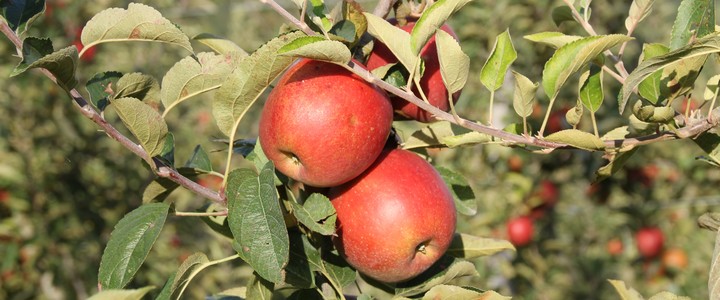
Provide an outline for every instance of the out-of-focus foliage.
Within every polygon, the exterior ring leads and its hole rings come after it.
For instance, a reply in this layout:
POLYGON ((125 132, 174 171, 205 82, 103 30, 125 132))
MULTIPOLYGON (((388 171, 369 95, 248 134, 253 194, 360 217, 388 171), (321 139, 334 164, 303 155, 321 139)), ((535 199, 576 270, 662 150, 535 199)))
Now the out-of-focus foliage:
MULTIPOLYGON (((513 216, 529 214, 536 219, 534 243, 519 249, 516 256, 501 254, 476 264, 483 280, 466 284, 528 299, 597 299, 618 298, 607 279, 620 279, 646 296, 665 290, 699 299, 708 298, 706 283, 714 236, 697 228, 695 221, 699 215, 720 205, 720 170, 694 160, 702 151, 688 142, 666 142, 640 149, 622 172, 603 182, 591 186, 594 171, 604 163, 600 154, 561 150, 545 156, 501 147, 487 146, 429 152, 440 165, 451 167, 467 177, 475 189, 480 209, 477 215, 460 220, 459 231, 506 239, 505 222, 513 216), (664 231, 666 248, 680 248, 688 254, 690 264, 682 270, 665 269, 659 259, 642 260, 635 249, 634 231, 646 225, 657 225, 664 231), (557 189, 557 204, 544 204, 542 188, 552 181, 557 189), (622 241, 622 252, 614 255, 607 250, 610 240, 622 241)), ((123 149, 76 112, 66 94, 35 72, 0 82, 0 181, 0 299, 84 298, 96 291, 99 258, 113 227, 124 214, 141 204, 142 191, 152 178, 140 159, 123 149)), ((554 50, 523 39, 525 35, 546 31, 562 31, 569 34, 582 34, 582 27, 567 21, 558 28, 551 20, 552 8, 562 5, 562 1, 536 0, 487 1, 479 0, 466 5, 451 21, 466 53, 471 57, 470 78, 458 105, 458 111, 469 118, 480 119, 485 115, 489 96, 477 77, 497 35, 508 29, 519 56, 512 68, 538 82, 545 62, 554 50)), ((205 32, 223 36, 251 52, 278 32, 283 21, 259 1, 162 0, 141 2, 151 4, 191 36, 205 32)), ((129 287, 161 286, 186 257, 199 250, 215 259, 235 253, 224 239, 194 222, 171 216, 145 264, 129 287)), ((93 74, 103 71, 142 72, 159 78, 185 54, 182 50, 151 43, 100 45, 92 61, 82 63, 79 70, 81 85, 93 74)), ((212 120, 209 95, 182 104, 169 115, 169 126, 175 134, 178 161, 186 160, 197 143, 210 151, 224 148, 210 138, 222 136, 212 120)), ((129 1, 48 1, 52 11, 38 21, 29 33, 52 37, 56 49, 71 45, 85 21, 107 7, 126 7, 129 1)), ((672 23, 677 7, 676 1, 656 1, 652 15, 643 21, 625 54, 628 70, 634 68, 641 45, 646 42, 668 42, 672 23)), ((199 298, 244 284, 249 276, 247 268, 223 264, 209 268, 193 281, 188 297, 199 298)), ((594 1, 591 22, 599 33, 624 33, 624 23, 631 0, 594 1)), ((497 116, 511 115, 512 81, 508 79, 495 96, 497 116)), ((557 117, 548 124, 548 130, 567 128, 562 110, 574 105, 576 98, 560 96, 557 117)), ((199 199, 187 193, 175 192, 177 210, 190 211, 198 208, 199 199)), ((251 137, 257 133, 255 116, 242 121, 240 137, 251 137)), ((0 70, 7 75, 18 62, 10 55, 0 55, 0 70)), ((605 101, 597 116, 616 116, 616 101, 605 101)), ((214 168, 221 168, 224 152, 210 152, 214 168)), ((0 42, 0 53, 14 52, 8 41, 0 42)), ((543 110, 530 116, 537 128, 543 110)), ((601 130, 619 125, 599 123, 601 130)), ((606 76, 608 87, 619 88, 606 76)), ((617 93, 606 93, 606 100, 613 99, 617 93)), ((110 114, 107 119, 119 122, 117 116, 110 114)), ((374 3, 360 3, 369 10, 374 3)), ((257 115, 258 105, 249 114, 257 115)))

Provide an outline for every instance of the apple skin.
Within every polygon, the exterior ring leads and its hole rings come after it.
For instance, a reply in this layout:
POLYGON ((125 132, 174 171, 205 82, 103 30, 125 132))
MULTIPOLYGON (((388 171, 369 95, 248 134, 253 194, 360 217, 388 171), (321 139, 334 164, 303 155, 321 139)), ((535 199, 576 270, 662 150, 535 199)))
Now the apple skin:
POLYGON ((516 246, 519 247, 527 245, 531 242, 534 234, 534 227, 532 218, 528 216, 521 216, 509 220, 506 225, 507 225, 507 231, 508 237, 511 243, 516 246))
POLYGON ((273 162, 279 171, 293 179, 315 187, 328 187, 340 185, 358 176, 373 163, 383 149, 391 129, 393 114, 391 105, 385 93, 340 66, 325 62, 303 59, 297 62, 283 75, 268 97, 259 121, 259 136, 265 155, 273 162))
MULTIPOLYGON (((420 80, 420 84, 430 104, 446 112, 450 110, 448 98, 448 92, 442 80, 437 48, 434 35, 428 42, 421 50, 421 57, 425 64, 425 70, 423 76, 420 80)), ((427 123, 436 120, 431 114, 421 109, 417 106, 399 97, 391 97, 393 109, 400 114, 408 118, 427 123)), ((376 41, 374 48, 367 60, 367 66, 370 71, 388 64, 397 63, 398 60, 386 45, 376 41)), ((440 28, 458 40, 456 35, 449 25, 445 24, 440 28)), ((407 32, 411 32, 416 22, 409 22, 400 28, 407 32)), ((459 91, 453 94, 453 103, 457 102, 461 92, 459 91)), ((419 91, 413 87, 413 92, 417 97, 421 98, 419 91)), ((390 20, 391 23, 395 24, 396 20, 390 20)))
POLYGON ((637 231, 635 237, 638 251, 644 258, 648 259, 656 257, 662 252, 664 244, 664 234, 659 228, 655 227, 644 227, 637 231))
POLYGON ((336 247, 349 264, 365 275, 381 282, 394 283, 406 281, 415 277, 425 271, 445 253, 451 242, 455 231, 457 215, 452 195, 441 177, 433 167, 418 155, 406 150, 395 149, 383 152, 376 162, 361 176, 344 185, 330 189, 329 196, 337 212, 338 227, 337 236, 333 240, 336 247))

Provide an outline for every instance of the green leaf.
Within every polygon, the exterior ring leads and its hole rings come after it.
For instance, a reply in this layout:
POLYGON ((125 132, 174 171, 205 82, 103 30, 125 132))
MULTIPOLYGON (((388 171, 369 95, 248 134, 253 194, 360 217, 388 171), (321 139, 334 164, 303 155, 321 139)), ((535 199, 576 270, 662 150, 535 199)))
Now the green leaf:
POLYGON ((720 87, 720 73, 709 78, 706 84, 706 86, 703 95, 703 99, 706 101, 711 101, 717 97, 716 93, 718 92, 718 87, 720 87))
POLYGON ((301 32, 293 31, 273 39, 261 47, 248 57, 241 61, 235 71, 229 75, 215 95, 213 103, 213 114, 219 128, 225 135, 230 136, 239 122, 251 106, 260 96, 275 78, 281 74, 295 59, 291 57, 278 56, 276 52, 283 46, 299 37, 305 34, 301 32))
POLYGON ((175 165, 175 139, 173 134, 169 132, 166 136, 163 148, 159 156, 167 166, 174 167, 175 165))
POLYGON ((447 251, 447 255, 459 258, 467 259, 471 259, 479 257, 489 256, 505 250, 510 250, 515 251, 515 247, 508 241, 504 240, 478 237, 462 233, 456 233, 447 251))
POLYGON ((140 100, 151 107, 156 111, 158 111, 160 102, 160 86, 156 79, 152 76, 139 73, 130 73, 124 75, 117 81, 114 98, 135 98, 140 100))
POLYGON ((435 2, 426 9, 416 23, 410 35, 410 49, 413 55, 414 56, 418 56, 421 50, 440 27, 447 21, 449 17, 460 9, 466 4, 470 2, 470 0, 440 0, 435 2))
POLYGON ((720 164, 720 135, 714 132, 706 132, 701 134, 693 140, 700 148, 708 154, 708 158, 718 164, 720 164))
POLYGON ((395 292, 396 296, 412 296, 427 291, 435 286, 448 283, 454 279, 466 276, 477 276, 478 273, 475 267, 471 262, 445 255, 426 271, 410 281, 402 283, 396 285, 395 292))
POLYGON ((545 139, 552 142, 562 143, 581 149, 594 151, 595 150, 600 150, 604 149, 604 145, 602 140, 598 137, 592 134, 582 131, 574 129, 568 129, 566 130, 558 131, 546 137, 545 139))
POLYGON ((618 171, 622 169, 625 164, 635 153, 639 148, 632 148, 631 150, 623 152, 615 153, 608 153, 609 159, 608 163, 604 166, 598 169, 595 173, 595 177, 594 182, 598 182, 608 178, 615 174, 618 171))
POLYGON ((20 74, 29 69, 40 68, 46 69, 56 77, 58 85, 68 92, 78 84, 75 74, 78 63, 78 54, 76 46, 72 46, 53 52, 53 48, 49 39, 29 37, 23 40, 22 60, 10 75, 12 77, 20 74))
POLYGON ((441 137, 440 142, 448 147, 453 148, 461 146, 471 146, 479 144, 483 144, 488 143, 493 141, 493 136, 479 132, 471 131, 471 132, 450 136, 441 137))
POLYGON ((523 75, 514 71, 512 71, 515 81, 515 86, 513 98, 513 107, 516 113, 521 117, 526 118, 532 114, 537 89, 539 85, 538 83, 534 83, 529 79, 523 75))
POLYGON ((566 35, 560 32, 541 32, 535 34, 524 36, 525 39, 538 43, 547 45, 553 48, 557 49, 569 43, 573 42, 582 38, 581 36, 570 35, 566 35))
POLYGON ((575 20, 573 16, 572 11, 569 6, 559 6, 561 7, 557 7, 552 10, 552 18, 555 25, 559 27, 562 23, 567 22, 565 21, 575 22, 575 20))
POLYGON ((280 56, 302 57, 339 64, 346 64, 351 60, 352 56, 349 49, 342 42, 329 40, 319 36, 303 36, 297 38, 291 42, 281 47, 277 52, 280 56))
POLYGON ((583 105, 580 99, 578 99, 575 106, 572 108, 566 111, 565 116, 567 123, 573 127, 574 129, 580 123, 583 113, 583 105))
POLYGON ((514 47, 508 30, 507 30, 496 37, 495 43, 488 59, 485 63, 481 70, 480 79, 484 86, 491 91, 495 91, 501 87, 504 81, 505 75, 510 65, 514 62, 517 57, 517 53, 514 47))
POLYGON ((163 149, 165 138, 168 133, 168 127, 164 120, 157 111, 148 105, 135 98, 120 98, 113 100, 112 104, 124 124, 139 141, 141 145, 147 152, 149 157, 153 157, 160 154, 163 149))
POLYGON ((325 196, 314 192, 302 205, 292 202, 293 212, 299 222, 306 226, 309 229, 322 235, 333 235, 335 232, 335 225, 337 217, 335 210, 329 199, 325 196))
POLYGON ((274 289, 274 284, 262 278, 257 272, 253 272, 252 276, 249 279, 247 284, 246 297, 247 299, 251 299, 270 300, 274 289))
POLYGON ((601 67, 591 64, 588 70, 581 74, 580 79, 579 98, 583 105, 589 109, 594 114, 601 106, 604 98, 603 83, 603 71, 601 67))
POLYGON ((493 291, 480 292, 459 286, 451 285, 437 285, 429 290, 422 298, 424 300, 474 300, 478 299, 489 300, 508 300, 512 298, 508 297, 505 297, 493 291))
POLYGON ((638 24, 643 20, 651 13, 653 4, 654 4, 655 0, 633 0, 630 8, 628 17, 626 18, 625 23, 626 29, 630 32, 634 31, 638 24))
POLYGON ((185 259, 178 268, 171 286, 171 295, 170 299, 178 299, 181 295, 183 291, 196 274, 207 266, 209 262, 208 257, 204 253, 196 252, 185 259))
POLYGON ((460 213, 464 215, 472 216, 477 213, 477 202, 476 197, 466 178, 465 178, 460 174, 444 167, 436 167, 436 169, 443 179, 448 188, 452 193, 456 209, 460 213))
POLYGON ((262 169, 259 175, 248 169, 241 169, 233 171, 229 174, 227 189, 228 209, 228 220, 235 239, 234 248, 246 262, 251 265, 256 272, 265 279, 278 284, 283 280, 282 270, 288 262, 289 250, 289 239, 278 197, 274 182, 275 177, 273 164, 269 162, 262 169))
POLYGON ((172 284, 176 276, 176 274, 172 274, 166 281, 161 290, 155 298, 154 300, 171 300, 171 290, 172 284))
POLYGON ((675 50, 687 45, 691 41, 696 38, 701 38, 711 33, 715 32, 715 1, 699 0, 682 0, 678 8, 678 12, 671 32, 670 49, 675 50))
POLYGON ((101 259, 98 276, 99 287, 103 289, 121 289, 130 282, 145 260, 163 227, 169 210, 169 205, 164 203, 152 203, 143 205, 124 216, 117 224, 112 232, 101 259))
POLYGON ((125 290, 117 289, 107 289, 103 290, 96 294, 88 298, 88 300, 141 300, 147 293, 156 288, 153 286, 148 286, 138 289, 125 290))
POLYGON ((664 291, 652 296, 647 300, 691 300, 691 298, 683 296, 679 296, 667 291, 664 291))
POLYGON ((369 13, 363 13, 368 23, 368 33, 380 42, 387 46, 388 48, 399 61, 407 70, 411 70, 415 67, 417 56, 414 55, 410 47, 410 34, 403 30, 389 23, 388 21, 369 13))
POLYGON ((317 268, 311 268, 310 261, 310 256, 319 257, 320 254, 317 249, 312 246, 305 235, 297 231, 290 231, 289 235, 290 247, 289 262, 285 269, 286 273, 285 282, 297 288, 313 288, 315 285, 315 281, 313 271, 317 271, 317 268))
POLYGON ((155 180, 151 181, 145 189, 144 188, 142 199, 144 204, 153 202, 154 200, 158 202, 164 201, 179 185, 175 182, 166 178, 156 178, 155 180))
POLYGON ((247 52, 239 46, 230 40, 208 33, 202 33, 193 37, 192 39, 201 43, 206 46, 210 48, 217 53, 223 55, 229 55, 233 57, 242 58, 249 56, 247 52))
POLYGON ((206 172, 212 172, 212 164, 208 155, 204 149, 200 145, 196 145, 193 151, 192 155, 185 164, 184 167, 199 170, 206 172))
POLYGON ((429 124, 420 124, 416 122, 409 122, 399 121, 393 123, 393 126, 400 137, 402 141, 401 145, 403 149, 409 149, 431 147, 444 147, 449 143, 456 147, 467 140, 458 141, 455 136, 471 132, 470 130, 458 126, 446 121, 440 121, 429 124))
POLYGON ((624 35, 613 34, 615 35, 603 35, 586 37, 571 43, 565 45, 558 49, 548 62, 545 65, 543 72, 543 87, 549 98, 553 99, 570 76, 592 61, 603 52, 623 42, 630 40, 631 38, 624 35))
POLYGON ((334 282, 336 286, 343 287, 347 286, 355 281, 357 272, 342 258, 334 252, 330 252, 323 256, 319 263, 322 265, 320 272, 327 277, 330 281, 334 282))
MULTIPOLYGON (((658 70, 638 84, 638 92, 640 96, 654 104, 656 104, 660 101, 662 96, 661 91, 661 76, 663 72, 662 70, 658 70)), ((662 44, 644 44, 641 58, 641 62, 648 59, 669 53, 669 48, 662 44)))
POLYGON ((10 0, 0 2, 0 11, 2 18, 6 21, 10 28, 18 33, 23 33, 36 18, 41 15, 45 8, 45 0, 18 0, 8 1, 10 0))
POLYGON ((329 31, 332 27, 333 23, 326 14, 326 7, 323 0, 310 0, 311 7, 306 11, 307 15, 315 25, 319 26, 319 29, 324 33, 329 31))
POLYGON ((165 75, 162 80, 162 88, 160 97, 165 108, 165 114, 180 103, 194 96, 219 88, 226 79, 229 74, 234 70, 242 59, 234 52, 227 54, 222 54, 218 55, 210 52, 204 52, 193 56, 189 56, 176 63, 165 75))
POLYGON ((623 281, 609 279, 610 284, 613 286, 620 296, 620 299, 625 300, 643 300, 644 298, 634 289, 627 287, 623 281))
POLYGON ((120 72, 112 71, 97 73, 86 83, 86 89, 90 97, 90 100, 101 112, 109 105, 110 97, 114 95, 118 80, 124 75, 120 72))
POLYGON ((143 4, 134 3, 130 3, 127 10, 120 8, 110 8, 102 11, 94 16, 84 27, 81 36, 81 41, 86 50, 97 44, 109 42, 147 41, 168 43, 182 47, 192 53, 193 50, 188 37, 174 24, 162 16, 158 11, 151 7, 143 4))
POLYGON ((329 30, 330 38, 337 41, 350 44, 356 41, 356 30, 355 26, 352 21, 346 20, 342 20, 337 23, 329 30))
POLYGON ((652 123, 666 123, 672 120, 676 112, 675 112, 674 108, 666 106, 660 107, 656 107, 652 105, 643 105, 642 101, 637 101, 633 108, 633 115, 639 120, 643 122, 652 123))
POLYGON ((618 98, 618 102, 620 113, 622 113, 627 105, 627 102, 634 89, 642 82, 657 71, 673 64, 684 60, 693 59, 704 58, 711 54, 720 52, 720 35, 716 34, 712 34, 708 36, 697 40, 691 44, 663 55, 644 60, 627 78, 620 94, 618 98))
POLYGON ((450 94, 457 92, 463 89, 467 81, 470 63, 470 58, 463 52, 458 43, 450 34, 442 30, 438 30, 435 35, 436 37, 436 43, 440 65, 440 68, 442 80, 450 94))
POLYGON ((358 43, 363 34, 367 33, 368 23, 363 13, 363 9, 359 3, 354 1, 343 1, 342 4, 343 13, 345 22, 351 22, 355 31, 354 42, 350 45, 351 47, 358 43))

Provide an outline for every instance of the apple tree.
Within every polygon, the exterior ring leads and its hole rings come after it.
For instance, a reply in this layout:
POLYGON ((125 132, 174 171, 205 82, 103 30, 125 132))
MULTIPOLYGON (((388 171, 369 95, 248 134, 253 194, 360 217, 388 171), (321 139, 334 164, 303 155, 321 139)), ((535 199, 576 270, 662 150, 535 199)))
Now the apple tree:
MULTIPOLYGON (((238 289, 206 292, 214 297, 315 299, 378 298, 459 299, 506 298, 496 291, 458 283, 479 275, 472 261, 504 251, 512 251, 532 241, 532 222, 525 217, 523 236, 505 240, 455 232, 456 214, 472 216, 476 213, 475 193, 461 174, 434 162, 430 153, 439 149, 495 144, 538 155, 567 150, 603 154, 606 164, 598 167, 593 180, 601 181, 615 176, 642 146, 674 140, 697 144, 703 152, 697 161, 720 167, 719 109, 716 105, 720 74, 698 83, 702 68, 715 65, 720 39, 715 28, 715 5, 708 1, 682 0, 669 43, 643 43, 636 68, 627 70, 625 48, 637 41, 632 34, 652 12, 654 0, 634 0, 621 33, 598 34, 591 23, 591 1, 565 1, 552 13, 555 23, 575 22, 585 30, 583 35, 545 31, 526 36, 524 40, 554 49, 537 79, 510 69, 518 56, 509 30, 499 32, 479 73, 470 75, 470 59, 447 23, 470 0, 410 1, 382 0, 369 12, 352 0, 343 1, 332 7, 321 0, 293 1, 291 10, 272 0, 261 2, 287 21, 277 36, 253 51, 246 51, 233 41, 210 33, 190 35, 151 6, 136 3, 100 11, 85 24, 74 45, 56 50, 51 39, 27 35, 29 27, 47 13, 45 1, 3 2, 0 29, 21 57, 10 77, 37 70, 66 93, 76 111, 140 159, 155 177, 142 192, 143 204, 118 221, 103 252, 98 272, 98 298, 140 299, 155 287, 126 288, 145 262, 170 215, 189 218, 219 234, 236 253, 219 259, 200 252, 188 256, 154 294, 157 299, 180 299, 198 273, 214 265, 240 260, 252 268, 252 273, 238 280, 238 289), (186 54, 159 78, 146 74, 109 70, 92 75, 85 83, 78 80, 79 67, 114 44, 156 41, 186 54), (212 93, 211 114, 223 137, 224 165, 212 165, 207 151, 198 145, 183 162, 177 161, 175 136, 167 121, 178 110, 205 93, 212 93), (469 80, 478 80, 490 94, 483 117, 468 118, 455 106, 469 80), (514 123, 496 127, 497 91, 511 84, 514 123), (202 209, 180 212, 170 195, 181 188, 200 196, 202 209), (249 110, 263 102, 258 137, 238 135, 249 110), (615 128, 600 128, 596 113, 606 98, 616 99, 615 128), (696 96, 705 99, 703 106, 678 112, 673 104, 696 96), (563 98, 577 98, 576 104, 560 113, 555 104, 563 98), (572 128, 556 131, 551 122, 558 116, 572 128), (542 109, 539 125, 529 119, 538 106, 542 109), (209 177, 219 182, 215 188, 201 182, 209 177), (706 85, 702 95, 697 95, 696 84, 706 85), (605 85, 610 81, 621 88, 614 91, 605 85)), ((618 280, 610 282, 625 299, 640 299, 639 294, 618 280)), ((717 232, 717 216, 709 214, 700 219, 701 226, 717 232)), ((710 295, 717 295, 718 269, 710 270, 710 295)), ((552 206, 552 191, 540 195, 544 205, 552 206)), ((657 249, 641 250, 646 256, 659 256, 657 249)))

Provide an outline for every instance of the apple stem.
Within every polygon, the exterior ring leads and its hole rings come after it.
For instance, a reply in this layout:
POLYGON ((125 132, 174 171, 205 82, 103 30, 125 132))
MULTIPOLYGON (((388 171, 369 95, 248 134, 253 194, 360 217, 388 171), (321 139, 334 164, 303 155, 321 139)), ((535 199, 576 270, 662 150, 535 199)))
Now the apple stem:
POLYGON ((542 137, 544 136, 544 131, 548 121, 552 108, 553 105, 557 94, 551 98, 545 115, 543 122, 539 131, 539 136, 542 137))
POLYGON ((488 117, 488 125, 492 126, 493 122, 493 112, 494 102, 495 90, 491 90, 490 93, 490 101, 488 117))

